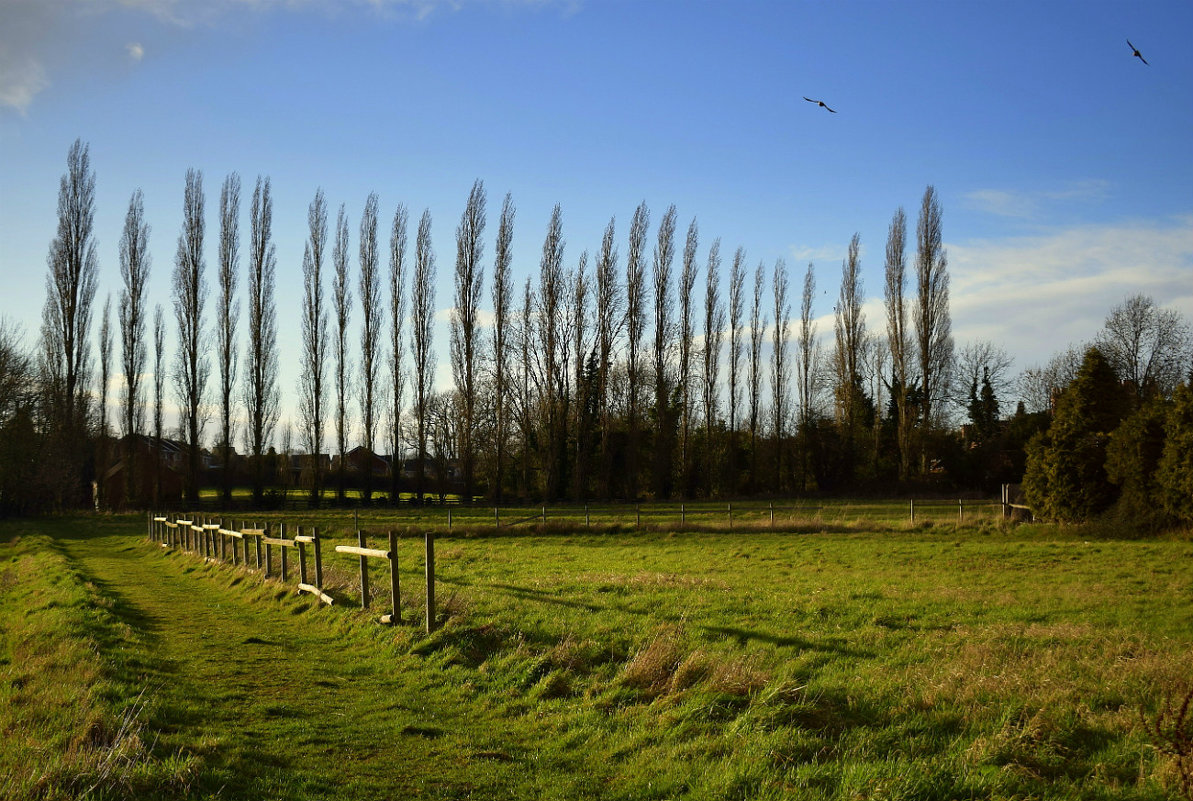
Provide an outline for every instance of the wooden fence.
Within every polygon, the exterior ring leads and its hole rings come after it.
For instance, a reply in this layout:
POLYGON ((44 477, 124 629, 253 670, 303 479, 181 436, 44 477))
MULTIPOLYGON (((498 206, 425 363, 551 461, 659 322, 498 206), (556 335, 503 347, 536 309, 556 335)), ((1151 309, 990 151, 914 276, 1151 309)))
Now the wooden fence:
MULTIPOLYGON (((297 592, 313 595, 323 604, 331 605, 335 602, 324 586, 323 541, 314 527, 305 535, 300 525, 293 537, 286 537, 286 523, 279 523, 275 532, 268 524, 257 526, 243 522, 238 527, 231 523, 203 521, 176 515, 148 515, 147 536, 164 548, 188 551, 210 561, 262 572, 264 579, 278 578, 283 584, 290 581, 289 551, 297 551, 298 562, 297 592), (274 549, 278 551, 277 570, 274 565, 274 549), (308 555, 312 564, 313 576, 308 569, 308 555)), ((358 556, 362 609, 368 609, 371 601, 369 582, 368 559, 383 559, 389 562, 391 601, 390 611, 379 619, 384 625, 401 623, 401 604, 396 533, 389 532, 388 550, 369 548, 364 531, 357 529, 357 546, 338 545, 334 552, 358 556)), ((428 634, 435 628, 435 587, 434 532, 425 533, 426 573, 426 604, 425 627, 428 634)))

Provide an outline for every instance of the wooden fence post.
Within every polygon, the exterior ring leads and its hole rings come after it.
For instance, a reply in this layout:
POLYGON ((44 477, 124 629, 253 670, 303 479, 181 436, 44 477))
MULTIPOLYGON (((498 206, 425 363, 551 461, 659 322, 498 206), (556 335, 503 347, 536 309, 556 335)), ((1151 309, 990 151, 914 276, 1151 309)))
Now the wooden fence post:
MULTIPOLYGON (((369 605, 369 586, 368 579, 367 558, 363 555, 359 556, 361 590, 361 599, 362 609, 367 609, 369 605)), ((362 549, 367 547, 365 533, 359 529, 357 532, 358 544, 362 549)))
POLYGON ((732 531, 733 526, 733 522, 732 505, 730 501, 727 506, 728 518, 728 522, 729 530, 732 531))
POLYGON ((959 523, 963 522, 963 499, 959 499, 958 502, 959 517, 958 520, 959 523))
POLYGON ((299 580, 300 584, 307 584, 307 570, 306 559, 305 542, 301 541, 302 533, 302 526, 298 526, 297 529, 296 543, 299 557, 299 569, 300 573, 299 580))
POLYGON ((434 533, 429 530, 425 534, 426 572, 426 630, 428 634, 432 633, 435 627, 435 572, 434 549, 434 533))
POLYGON ((585 504, 585 522, 586 528, 590 528, 590 520, 589 509, 588 504, 585 504))
MULTIPOLYGON (((260 570, 262 566, 262 535, 254 536, 255 544, 255 567, 260 570)), ((263 531, 264 530, 258 523, 258 528, 263 531)))
POLYGON ((910 518, 912 523, 916 522, 915 521, 915 510, 914 497, 910 501, 910 512, 911 516, 910 518))
MULTIPOLYGON (((267 543, 265 545, 265 577, 267 578, 271 576, 272 572, 272 546, 267 543)), ((265 524, 262 529, 265 533, 259 540, 259 542, 269 535, 269 524, 265 524)))
POLYGON ((495 528, 500 528, 500 522, 499 507, 495 506, 494 508, 494 512, 495 528))
POLYGON ((774 526, 774 506, 773 502, 769 503, 770 526, 773 530, 774 526))
MULTIPOLYGON (((281 578, 284 583, 287 579, 287 553, 288 549, 284 546, 280 546, 280 570, 281 578)), ((284 540, 286 537, 286 525, 284 522, 279 524, 280 532, 279 538, 284 540)))
POLYGON ((686 524, 686 518, 685 505, 681 501, 681 506, 680 510, 681 514, 681 527, 686 524))
POLYGON ((315 573, 315 585, 321 592, 323 589, 323 576, 321 556, 321 544, 317 533, 317 529, 312 529, 312 534, 314 549, 315 573))
POLYGON ((392 601, 392 611, 390 622, 395 625, 401 623, 400 602, 400 594, 396 532, 391 529, 388 535, 389 539, 390 561, 390 577, 392 601))

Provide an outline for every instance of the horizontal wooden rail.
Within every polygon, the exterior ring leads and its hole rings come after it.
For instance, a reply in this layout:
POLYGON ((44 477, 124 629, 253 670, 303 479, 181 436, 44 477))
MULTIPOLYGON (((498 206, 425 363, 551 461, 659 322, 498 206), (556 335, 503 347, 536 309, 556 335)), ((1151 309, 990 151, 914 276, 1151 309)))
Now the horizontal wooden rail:
POLYGON ((262 537, 262 543, 266 545, 272 545, 287 548, 292 548, 297 547, 297 543, 293 540, 289 539, 274 538, 268 537, 262 537))
POLYGON ((314 585, 306 583, 299 583, 297 588, 299 593, 308 593, 316 596, 319 600, 328 605, 333 605, 334 599, 314 585))
POLYGON ((340 545, 335 547, 336 552, 356 555, 364 557, 379 558, 390 560, 394 557, 392 551, 353 546, 340 545))

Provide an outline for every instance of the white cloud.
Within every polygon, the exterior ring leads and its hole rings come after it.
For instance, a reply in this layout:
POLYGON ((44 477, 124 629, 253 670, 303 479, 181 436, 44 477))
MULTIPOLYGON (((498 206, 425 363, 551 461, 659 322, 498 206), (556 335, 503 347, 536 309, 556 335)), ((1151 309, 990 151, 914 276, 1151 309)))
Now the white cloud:
POLYGON ((1153 297, 1159 304, 1193 316, 1193 214, 1160 221, 1126 222, 1113 225, 1071 227, 1038 235, 998 240, 980 240, 948 245, 952 315, 956 340, 987 339, 1003 345, 1024 366, 1041 362, 1069 344, 1089 340, 1097 333, 1109 311, 1126 297, 1137 292, 1153 297))
POLYGON ((24 114, 35 96, 50 85, 44 69, 39 62, 31 57, 22 58, 16 63, 12 63, 6 53, 0 56, 0 105, 9 106, 24 114))
POLYGON ((967 206, 973 209, 998 216, 1027 219, 1037 217, 1048 208, 1063 203, 1096 203, 1108 198, 1110 186, 1108 182, 1096 178, 1068 183, 1055 188, 1029 191, 988 188, 977 189, 965 194, 963 199, 967 206))
POLYGON ((126 49, 131 59, 136 62, 140 62, 144 56, 144 47, 139 43, 131 43, 126 45, 126 49))

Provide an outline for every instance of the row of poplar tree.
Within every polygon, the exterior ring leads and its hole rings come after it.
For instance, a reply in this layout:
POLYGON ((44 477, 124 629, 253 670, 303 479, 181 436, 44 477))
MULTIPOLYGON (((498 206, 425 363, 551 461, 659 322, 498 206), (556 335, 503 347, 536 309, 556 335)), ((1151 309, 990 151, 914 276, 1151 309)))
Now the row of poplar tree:
MULTIPOLYGON (((951 474, 978 483, 1007 478, 1000 455, 1003 428, 990 371, 1007 367, 996 348, 972 350, 964 370, 956 370, 939 200, 930 185, 923 196, 910 260, 904 210, 897 210, 888 229, 884 277, 885 334, 867 332, 857 235, 843 263, 831 346, 822 351, 813 312, 816 274, 809 263, 793 320, 787 265, 748 267, 742 247, 729 258, 728 285, 723 287, 720 240, 698 261, 699 230, 693 219, 679 250, 674 205, 652 230, 645 202, 632 215, 623 267, 614 219, 591 262, 587 251, 565 268, 561 208, 552 210, 536 276, 516 287, 511 267, 515 209, 509 194, 502 202, 486 294, 484 252, 488 198, 477 180, 457 226, 449 353, 454 387, 440 391, 433 385, 436 266, 429 211, 412 227, 405 205, 396 207, 384 255, 377 194, 367 197, 354 247, 343 205, 332 222, 321 189, 309 205, 300 324, 299 440, 307 454, 333 452, 330 471, 319 458, 307 460, 306 480, 315 504, 329 487, 343 500, 348 482, 345 454, 357 443, 368 453, 393 453, 387 497, 443 490, 451 466, 451 488, 466 499, 663 498, 851 489, 951 474), (966 472, 957 455, 964 443, 946 426, 953 400, 969 413, 971 445, 983 445, 984 469, 966 472), (403 453, 411 454, 412 479, 403 479, 397 465, 403 453), (480 324, 487 293, 493 319, 480 324)), ((110 399, 122 434, 126 503, 146 504, 136 473, 161 470, 160 463, 136 464, 138 436, 162 443, 167 377, 178 405, 187 500, 199 497, 206 411, 213 408, 223 501, 232 501, 234 448, 240 426, 254 504, 262 504, 272 478, 265 469, 281 407, 270 180, 258 178, 250 199, 247 248, 241 244, 241 179, 231 173, 220 186, 214 295, 207 283, 204 191, 200 172, 187 171, 172 286, 176 352, 167 364, 165 314, 160 304, 149 314, 149 230, 139 189, 131 197, 118 249, 121 281, 113 327, 110 295, 98 325, 98 374, 93 370, 91 335, 98 269, 93 231, 95 179, 86 144, 74 142, 60 186, 57 235, 51 244, 39 353, 24 357, 26 412, 4 416, 37 450, 38 462, 26 464, 48 506, 84 503, 89 479, 104 477, 87 442, 115 442, 108 429, 110 399), (117 372, 124 375, 119 400, 107 397, 117 372)), ((382 488, 367 468, 360 477, 365 501, 382 488)), ((13 491, 0 487, 0 502, 12 503, 13 491)))

